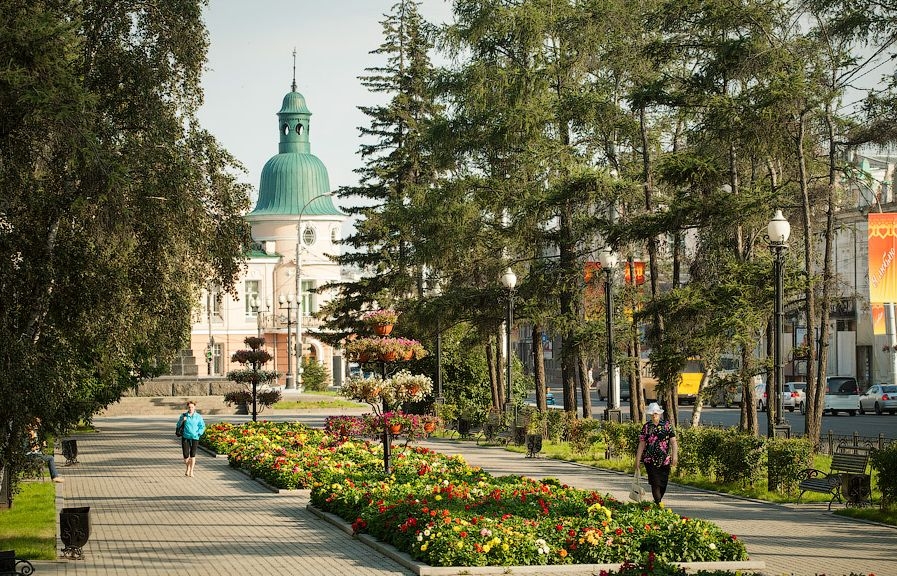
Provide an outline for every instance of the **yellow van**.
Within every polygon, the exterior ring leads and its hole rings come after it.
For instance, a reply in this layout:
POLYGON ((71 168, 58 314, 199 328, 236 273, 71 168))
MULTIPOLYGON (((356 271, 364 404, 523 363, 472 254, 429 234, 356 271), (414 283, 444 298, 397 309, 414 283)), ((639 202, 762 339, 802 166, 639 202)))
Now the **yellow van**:
MULTIPOLYGON (((679 374, 678 385, 678 400, 680 404, 692 403, 696 401, 699 387, 704 374, 702 361, 695 359, 688 359, 679 374)), ((642 386, 646 403, 658 401, 656 389, 657 380, 650 368, 650 362, 644 359, 641 363, 642 386)))

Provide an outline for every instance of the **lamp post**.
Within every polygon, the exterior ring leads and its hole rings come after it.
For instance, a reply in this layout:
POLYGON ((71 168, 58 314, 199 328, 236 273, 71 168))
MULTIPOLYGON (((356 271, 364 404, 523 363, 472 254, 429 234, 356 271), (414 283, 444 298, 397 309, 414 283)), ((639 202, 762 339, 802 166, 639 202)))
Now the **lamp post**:
POLYGON ((783 216, 781 210, 777 209, 773 218, 769 223, 767 229, 770 242, 770 247, 773 252, 773 266, 775 287, 773 348, 774 356, 773 386, 769 387, 772 397, 768 408, 768 436, 773 437, 781 435, 786 437, 790 436, 790 427, 782 417, 783 409, 783 392, 784 372, 782 352, 784 311, 783 306, 784 278, 784 252, 787 248, 786 243, 790 235, 790 224, 783 216))
MULTIPOLYGON (((297 360, 297 383, 295 387, 301 391, 302 385, 302 365, 303 339, 302 334, 303 302, 301 276, 301 260, 303 240, 303 233, 302 220, 306 210, 313 202, 321 198, 333 196, 333 192, 327 192, 316 195, 307 201, 300 210, 297 227, 296 264, 295 269, 297 305, 296 336, 297 360)), ((294 387, 291 380, 287 380, 286 388, 290 389, 294 387)))
POLYGON ((506 338, 506 380, 507 384, 506 411, 512 411, 514 404, 513 398, 512 377, 511 340, 511 328, 513 321, 513 304, 514 290, 517 280, 516 274, 509 266, 501 277, 501 282, 508 291, 508 298, 506 328, 505 334, 506 338))
MULTIPOLYGON (((262 323, 259 308, 260 310, 261 301, 260 297, 255 296, 250 299, 249 305, 254 315, 255 314, 257 322, 257 337, 260 338, 261 336, 261 327, 262 323)), ((271 304, 271 299, 266 297, 265 301, 266 307, 268 312, 270 312, 271 304)))
POLYGON ((292 317, 292 312, 294 295, 291 293, 285 296, 282 293, 279 297, 279 308, 287 311, 287 334, 288 338, 287 347, 287 371, 285 379, 285 388, 290 389, 294 388, 293 382, 292 363, 292 333, 291 328, 293 324, 292 317))
POLYGON ((618 263, 618 255, 607 247, 600 251, 598 256, 600 265, 605 274, 605 296, 607 344, 606 353, 607 375, 607 390, 608 400, 605 412, 605 420, 609 420, 614 413, 619 410, 619 391, 617 390, 614 369, 613 309, 612 283, 614 270, 618 263))

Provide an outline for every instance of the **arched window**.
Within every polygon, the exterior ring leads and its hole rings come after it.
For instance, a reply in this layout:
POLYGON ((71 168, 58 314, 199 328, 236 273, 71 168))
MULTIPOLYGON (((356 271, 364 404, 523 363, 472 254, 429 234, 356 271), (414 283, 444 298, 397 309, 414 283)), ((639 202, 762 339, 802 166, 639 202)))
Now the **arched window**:
POLYGON ((289 125, 285 123, 285 124, 282 125, 282 131, 283 135, 288 135, 290 131, 289 125))
POLYGON ((297 123, 295 129, 297 135, 301 135, 302 134, 303 126, 301 123, 297 123))

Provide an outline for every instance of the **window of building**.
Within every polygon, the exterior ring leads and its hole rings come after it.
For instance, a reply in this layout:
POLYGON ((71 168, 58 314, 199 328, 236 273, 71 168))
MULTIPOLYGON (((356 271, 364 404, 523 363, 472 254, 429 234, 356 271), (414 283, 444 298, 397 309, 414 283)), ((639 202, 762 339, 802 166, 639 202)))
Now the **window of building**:
POLYGON ((316 282, 313 280, 302 280, 302 309, 303 315, 309 315, 317 312, 317 294, 312 291, 316 289, 316 282))

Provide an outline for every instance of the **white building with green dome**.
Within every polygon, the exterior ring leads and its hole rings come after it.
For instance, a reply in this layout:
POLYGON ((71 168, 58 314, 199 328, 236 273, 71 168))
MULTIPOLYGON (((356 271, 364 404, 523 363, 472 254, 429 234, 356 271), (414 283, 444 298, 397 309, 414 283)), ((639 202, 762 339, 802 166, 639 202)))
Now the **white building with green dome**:
MULTIPOLYGON (((256 205, 246 217, 251 226, 254 245, 244 277, 237 282, 237 297, 214 290, 204 295, 201 309, 197 311, 192 329, 191 346, 198 376, 223 377, 228 371, 240 367, 229 361, 234 351, 245 348, 244 338, 258 334, 266 339, 266 347, 275 357, 266 367, 283 373, 279 384, 289 388, 301 386, 301 377, 297 372, 297 337, 301 336, 301 356, 314 358, 326 365, 338 382, 342 367, 339 352, 309 335, 307 331, 318 327, 319 321, 311 317, 331 295, 314 293, 315 289, 327 283, 340 280, 340 267, 328 257, 340 254, 341 227, 348 217, 334 205, 326 166, 310 150, 310 113, 303 95, 297 92, 295 78, 291 90, 284 98, 277 116, 278 153, 268 160, 262 171, 256 205)), ((190 359, 184 358, 183 376, 190 375, 190 359)))

